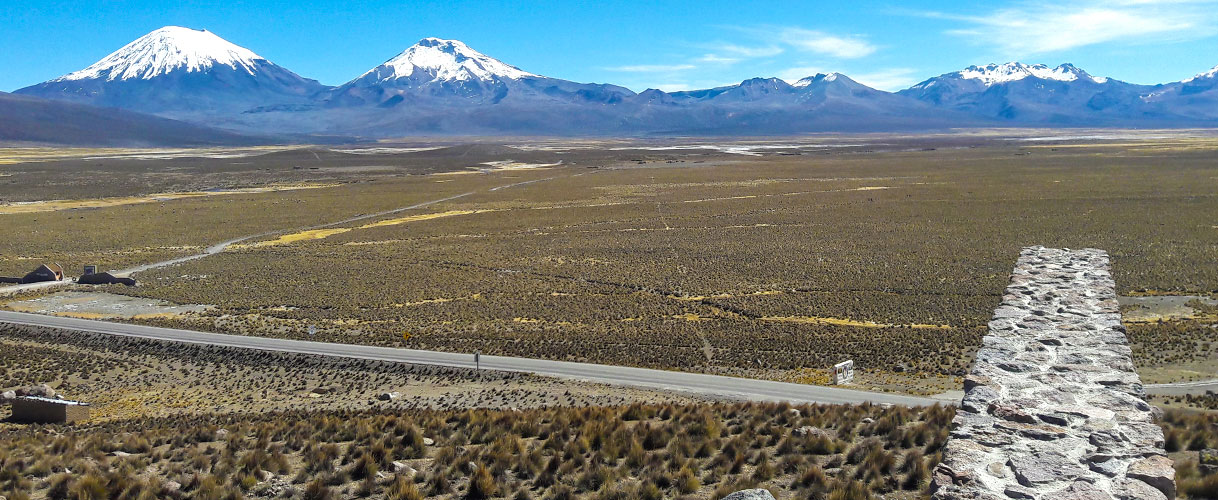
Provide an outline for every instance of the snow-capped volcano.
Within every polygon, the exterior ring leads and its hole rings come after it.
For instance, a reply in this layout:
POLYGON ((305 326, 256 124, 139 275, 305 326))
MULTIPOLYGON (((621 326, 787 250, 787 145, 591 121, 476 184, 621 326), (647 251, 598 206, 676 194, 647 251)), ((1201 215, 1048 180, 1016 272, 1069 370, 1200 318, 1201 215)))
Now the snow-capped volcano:
POLYGON ((306 79, 208 31, 172 26, 167 26, 148 33, 84 69, 16 92, 45 98, 67 100, 99 106, 122 108, 166 116, 212 122, 206 117, 220 115, 231 116, 257 107, 307 105, 311 97, 326 88, 314 80, 306 79))
POLYGON ((395 57, 361 75, 357 80, 364 81, 387 82, 405 78, 409 78, 417 82, 428 81, 445 81, 515 79, 537 76, 476 51, 460 41, 435 38, 425 38, 395 57))
POLYGON ((967 112, 988 118, 1023 123, 1057 124, 1118 123, 1132 116, 1147 116, 1138 99, 1139 94, 1148 92, 1149 87, 1094 76, 1070 64, 1051 67, 1041 64, 1010 63, 971 67, 932 78, 897 93, 936 105, 967 112))
POLYGON ((267 64, 266 59, 245 48, 235 45, 206 30, 196 30, 174 26, 167 26, 146 34, 85 69, 62 76, 50 81, 57 82, 91 79, 117 80, 140 79, 151 79, 180 69, 189 72, 202 72, 221 65, 253 75, 260 64, 267 64))
POLYGON ((376 105, 388 109, 405 104, 410 107, 433 107, 466 106, 507 102, 613 102, 635 94, 628 89, 610 85, 584 84, 546 77, 527 72, 477 51, 460 41, 428 37, 421 40, 393 58, 335 89, 329 96, 329 105, 335 107, 376 105))
POLYGON ((987 87, 997 84, 1021 80, 1030 77, 1048 80, 1068 82, 1086 78, 1096 83, 1105 83, 1107 78, 1093 76, 1071 64, 1064 64, 1051 68, 1043 64, 1035 64, 1029 65, 1018 62, 1010 62, 1003 64, 991 64, 984 66, 971 66, 954 74, 962 79, 977 80, 987 87))

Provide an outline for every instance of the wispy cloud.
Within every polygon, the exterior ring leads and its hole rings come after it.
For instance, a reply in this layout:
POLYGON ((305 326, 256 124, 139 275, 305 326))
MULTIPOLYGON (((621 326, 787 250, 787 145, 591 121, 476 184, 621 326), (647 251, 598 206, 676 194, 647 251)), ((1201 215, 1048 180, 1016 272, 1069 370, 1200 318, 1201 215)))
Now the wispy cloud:
POLYGON ((1038 54, 1057 52, 1075 48, 1106 43, 1131 43, 1198 39, 1218 34, 1218 2, 1211 0, 1088 0, 1065 2, 1051 2, 1039 0, 1026 2, 976 15, 924 11, 923 16, 960 21, 966 26, 946 31, 948 34, 965 37, 980 45, 990 45, 1012 58, 1038 54))
POLYGON ((834 35, 819 31, 800 28, 783 28, 777 31, 777 39, 783 43, 800 50, 840 59, 855 59, 865 57, 875 52, 878 48, 861 37, 834 35))
POLYGON ((754 46, 751 47, 725 43, 717 45, 716 49, 720 52, 731 54, 741 57, 752 58, 772 57, 780 54, 784 52, 783 48, 776 45, 754 46))
POLYGON ((701 85, 712 78, 733 78, 743 67, 766 68, 755 74, 746 74, 743 78, 769 73, 776 66, 781 67, 782 59, 795 59, 787 70, 776 75, 791 82, 821 72, 820 65, 831 66, 841 61, 863 58, 876 52, 879 48, 861 35, 835 33, 795 26, 719 26, 721 30, 733 33, 737 36, 700 43, 687 43, 684 48, 697 50, 680 58, 668 59, 669 64, 644 64, 603 67, 607 71, 638 74, 642 86, 660 88, 664 90, 684 90, 690 88, 708 88, 701 85), (727 71, 734 71, 731 77, 727 71))
POLYGON ((922 77, 917 69, 913 68, 890 68, 864 73, 853 74, 849 76, 856 81, 873 88, 889 91, 894 91, 907 88, 921 81, 922 77))
POLYGON ((640 73, 671 73, 695 69, 697 66, 690 64, 677 64, 673 65, 630 65, 610 67, 604 68, 610 71, 640 73))
POLYGON ((735 57, 727 57, 712 53, 709 53, 697 58, 696 61, 705 63, 722 64, 733 64, 741 61, 743 58, 735 57))
POLYGON ((782 54, 786 49, 776 45, 746 46, 730 43, 721 42, 701 45, 697 46, 710 51, 694 60, 704 63, 728 65, 747 60, 767 58, 782 54))

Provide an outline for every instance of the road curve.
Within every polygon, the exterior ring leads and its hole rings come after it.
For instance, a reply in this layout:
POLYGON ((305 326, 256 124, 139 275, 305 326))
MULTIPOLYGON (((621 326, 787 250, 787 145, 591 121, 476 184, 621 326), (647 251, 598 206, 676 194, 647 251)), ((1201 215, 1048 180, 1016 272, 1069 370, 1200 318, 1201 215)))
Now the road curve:
MULTIPOLYGON (((916 406, 936 404, 952 404, 956 401, 809 385, 650 369, 594 364, 484 355, 480 357, 480 365, 483 369, 530 373, 559 378, 608 384, 674 391, 721 398, 768 401, 788 401, 798 403, 872 403, 916 406)), ((474 356, 467 354, 233 335, 5 311, 0 311, 0 322, 14 324, 47 327, 111 335, 251 349, 406 363, 475 368, 474 356)))

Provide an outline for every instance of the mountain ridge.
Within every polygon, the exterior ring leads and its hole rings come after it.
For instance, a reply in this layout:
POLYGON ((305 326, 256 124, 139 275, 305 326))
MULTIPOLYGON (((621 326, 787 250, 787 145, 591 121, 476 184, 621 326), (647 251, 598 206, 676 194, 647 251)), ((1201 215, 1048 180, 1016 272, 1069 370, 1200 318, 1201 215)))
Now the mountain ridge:
POLYGON ((482 53, 460 41, 428 37, 347 82, 333 88, 304 78, 208 31, 171 26, 152 31, 84 69, 16 92, 21 94, 131 110, 250 133, 355 134, 374 137, 414 134, 497 134, 508 133, 564 135, 720 133, 788 133, 841 130, 898 130, 968 126, 1193 126, 1218 122, 1218 67, 1184 81, 1144 86, 1092 75, 1069 63, 1053 66, 1015 62, 975 66, 933 77, 895 93, 874 89, 839 73, 820 73, 791 82, 777 78, 752 78, 717 88, 670 92, 650 89, 638 93, 614 84, 575 82, 532 73, 482 53))

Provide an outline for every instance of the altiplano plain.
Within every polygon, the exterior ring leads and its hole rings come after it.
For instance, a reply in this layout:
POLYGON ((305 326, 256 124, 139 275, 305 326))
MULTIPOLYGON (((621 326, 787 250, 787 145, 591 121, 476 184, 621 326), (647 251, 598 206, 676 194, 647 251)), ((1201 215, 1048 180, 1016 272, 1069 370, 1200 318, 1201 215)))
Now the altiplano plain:
MULTIPOLYGON (((208 308, 193 312, 130 319, 154 324, 246 334, 675 369, 824 384, 831 364, 853 358, 863 387, 928 395, 958 389, 1006 281, 1012 255, 1031 242, 1063 247, 1097 246, 1110 250, 1121 295, 1200 297, 1189 315, 1133 315, 1127 326, 1146 383, 1212 378, 1217 347, 1210 340, 1214 313, 1205 302, 1218 288, 1215 186, 1218 179, 1208 173, 1218 140, 1181 133, 1170 139, 1017 140, 981 134, 936 137, 870 136, 742 143, 728 148, 700 144, 551 142, 540 144, 413 144, 351 153, 310 147, 237 157, 51 159, 3 167, 26 189, 62 199, 49 177, 94 183, 103 197, 141 197, 145 190, 263 189, 275 185, 317 185, 313 189, 234 193, 113 206, 1 215, 14 236, 1 243, 0 271, 15 275, 40 262, 59 262, 71 271, 89 263, 112 269, 190 254, 218 241, 262 233, 213 256, 138 274, 140 287, 107 287, 104 291, 208 308), (314 229, 306 228, 452 196, 424 208, 314 229), (162 160, 181 167, 181 177, 169 178, 149 170, 162 160), (550 165, 526 169, 496 168, 509 163, 550 165)), ((0 192, 20 200, 22 188, 0 192)))

